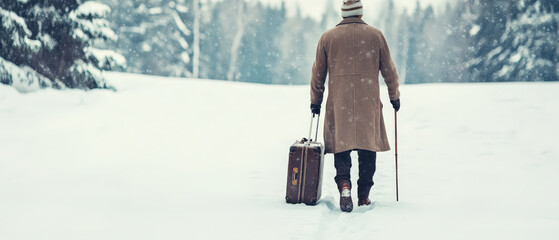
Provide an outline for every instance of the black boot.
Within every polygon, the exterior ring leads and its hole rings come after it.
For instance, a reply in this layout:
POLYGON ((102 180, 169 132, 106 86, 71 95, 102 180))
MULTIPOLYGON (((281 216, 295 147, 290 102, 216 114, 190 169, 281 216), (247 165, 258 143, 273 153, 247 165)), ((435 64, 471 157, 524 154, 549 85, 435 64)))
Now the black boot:
POLYGON ((367 206, 372 204, 371 200, 368 198, 361 199, 361 197, 358 201, 358 206, 363 206, 363 205, 367 206))
POLYGON ((340 209, 344 212, 351 212, 353 209, 353 203, 351 197, 351 179, 350 175, 351 163, 351 159, 350 155, 351 151, 345 151, 347 152, 335 153, 335 166, 337 173, 335 178, 340 194, 340 209))
POLYGON ((352 203, 350 184, 346 183, 342 183, 339 188, 340 194, 340 207, 341 211, 346 212, 351 212, 353 209, 353 201, 352 203))
POLYGON ((360 185, 359 187, 358 185, 358 206, 369 205, 373 202, 369 199, 369 194, 371 187, 372 186, 364 186, 360 185))
POLYGON ((359 169, 358 192, 358 206, 367 205, 371 205, 371 200, 369 199, 369 195, 371 188, 374 184, 373 179, 374 174, 376 170, 376 152, 365 150, 358 150, 359 158, 359 169))

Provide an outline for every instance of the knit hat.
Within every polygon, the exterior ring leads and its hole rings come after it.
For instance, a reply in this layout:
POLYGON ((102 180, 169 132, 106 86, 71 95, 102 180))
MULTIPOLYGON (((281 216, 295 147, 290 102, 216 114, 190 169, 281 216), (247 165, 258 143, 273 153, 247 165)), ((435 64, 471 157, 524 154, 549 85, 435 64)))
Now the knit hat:
POLYGON ((361 0, 344 0, 341 10, 342 10, 342 17, 358 16, 363 15, 363 6, 361 2, 361 0))

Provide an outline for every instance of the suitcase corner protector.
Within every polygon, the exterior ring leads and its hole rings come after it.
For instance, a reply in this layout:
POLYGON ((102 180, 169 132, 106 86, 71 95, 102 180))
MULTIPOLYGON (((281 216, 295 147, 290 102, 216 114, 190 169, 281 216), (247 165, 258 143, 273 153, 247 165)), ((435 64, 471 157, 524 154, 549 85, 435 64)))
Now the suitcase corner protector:
POLYGON ((287 203, 292 203, 291 200, 292 199, 288 196, 286 196, 285 199, 287 203))
POLYGON ((317 205, 318 204, 318 200, 316 198, 312 198, 310 202, 306 203, 306 205, 313 206, 317 205))
POLYGON ((289 153, 294 153, 296 151, 296 147, 295 146, 291 146, 289 151, 291 152, 289 153))

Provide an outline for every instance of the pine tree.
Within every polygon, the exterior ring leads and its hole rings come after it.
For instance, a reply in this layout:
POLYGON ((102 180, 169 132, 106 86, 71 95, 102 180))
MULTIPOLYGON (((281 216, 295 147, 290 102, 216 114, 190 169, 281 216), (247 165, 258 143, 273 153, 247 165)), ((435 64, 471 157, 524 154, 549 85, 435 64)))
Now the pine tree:
POLYGON ((239 80, 240 76, 239 65, 239 57, 241 54, 241 49, 243 42, 243 38, 245 34, 245 28, 246 22, 244 18, 245 4, 244 0, 239 0, 236 5, 237 14, 236 15, 236 23, 237 27, 233 41, 231 47, 230 54, 231 52, 231 57, 229 65, 229 69, 227 75, 227 79, 230 81, 239 80))
POLYGON ((32 33, 27 26, 25 20, 13 12, 2 9, 5 8, 14 8, 19 6, 13 1, 12 5, 4 4, 0 8, 0 83, 12 85, 21 91, 33 90, 42 87, 51 87, 52 85, 50 80, 25 65, 21 67, 3 58, 5 58, 22 63, 29 59, 25 57, 37 53, 41 47, 41 41, 32 39, 32 33))
POLYGON ((378 24, 374 26, 380 29, 385 37, 390 48, 391 54, 397 68, 401 83, 405 82, 406 70, 405 64, 406 62, 408 39, 408 23, 407 14, 404 10, 403 14, 398 14, 393 0, 389 0, 384 3, 383 9, 376 20, 378 24))
MULTIPOLYGON (((203 8, 201 26, 202 34, 201 49, 205 54, 201 56, 201 63, 200 76, 204 78, 228 80, 228 73, 230 69, 231 57, 231 50, 238 25, 236 23, 239 4, 239 1, 225 1, 223 2, 215 2, 208 5, 208 8, 203 8)), ((240 16, 241 20, 243 16, 240 16)))
POLYGON ((128 71, 137 73, 181 77, 191 77, 194 66, 194 59, 193 43, 195 38, 192 30, 194 26, 194 14, 192 10, 193 0, 164 1, 154 0, 121 1, 116 0, 104 0, 116 10, 110 20, 120 27, 116 30, 119 38, 114 47, 122 51, 129 61, 128 71))
POLYGON ((192 77, 192 59, 192 33, 191 29, 188 25, 192 23, 189 10, 191 5, 191 1, 181 0, 174 2, 163 2, 156 0, 148 0, 147 4, 138 6, 138 12, 148 18, 144 20, 145 28, 141 45, 142 54, 140 56, 144 61, 144 69, 145 73, 158 75, 178 77, 192 77))
POLYGON ((239 66, 240 80, 249 82, 270 83, 275 82, 276 75, 274 73, 280 59, 280 53, 278 40, 280 36, 283 25, 285 21, 286 13, 285 6, 282 4, 281 8, 277 9, 270 7, 266 7, 259 3, 251 7, 253 8, 246 12, 255 14, 249 17, 249 22, 247 23, 245 36, 244 36, 239 58, 239 66))
POLYGON ((406 70, 407 68, 406 63, 407 63, 409 40, 408 42, 409 37, 408 18, 408 14, 405 9, 398 17, 396 43, 395 47, 391 47, 397 49, 393 55, 393 59, 396 65, 399 76, 399 81, 402 83, 406 83, 407 75, 406 70))
POLYGON ((388 0, 382 5, 383 10, 381 10, 377 20, 374 22, 378 22, 377 26, 383 33, 388 43, 396 42, 396 29, 398 25, 398 20, 395 20, 395 16, 397 16, 395 5, 393 0, 388 0))
POLYGON ((109 42, 104 45, 105 47, 117 49, 128 61, 126 71, 136 73, 148 73, 149 70, 144 71, 145 69, 149 69, 143 61, 143 50, 142 48, 145 37, 146 28, 148 24, 145 23, 147 16, 139 13, 140 6, 145 6, 145 1, 131 1, 109 0, 101 0, 112 8, 112 13, 109 18, 115 27, 115 31, 118 36, 118 40, 113 42, 109 42))
POLYGON ((474 1, 469 1, 469 6, 475 17, 471 31, 472 35, 470 40, 473 45, 475 52, 472 60, 468 62, 467 66, 471 73, 471 81, 493 81, 492 75, 499 69, 492 61, 495 54, 495 49, 505 49, 510 46, 504 46, 500 39, 506 29, 506 24, 509 19, 516 17, 517 11, 513 5, 515 1, 504 0, 484 1, 476 0, 474 1))
POLYGON ((470 21, 466 21, 466 26, 470 25, 469 36, 467 40, 468 50, 472 54, 458 62, 463 64, 470 74, 470 81, 492 82, 497 81, 554 81, 559 80, 557 71, 558 49, 558 18, 554 10, 557 6, 556 2, 544 0, 521 0, 515 1, 499 0, 491 1, 467 0, 465 3, 467 8, 471 13, 470 21))
POLYGON ((475 60, 474 55, 476 51, 475 42, 472 38, 479 34, 480 27, 473 22, 477 19, 477 8, 472 0, 459 0, 455 8, 453 8, 449 5, 446 6, 445 14, 441 16, 444 27, 446 33, 444 37, 443 43, 439 50, 439 54, 441 58, 441 76, 441 81, 448 82, 467 82, 471 81, 471 72, 469 67, 475 60))
POLYGON ((299 9, 297 9, 296 14, 292 17, 288 18, 281 31, 282 32, 278 46, 280 51, 280 58, 278 65, 275 69, 276 80, 272 83, 285 84, 309 84, 312 66, 315 57, 316 45, 322 33, 321 27, 318 22, 310 18, 301 16, 299 9))
POLYGON ((193 39, 193 62, 192 73, 194 78, 198 78, 199 77, 200 65, 200 34, 201 36, 200 29, 200 18, 201 20, 200 11, 200 1, 198 0, 194 0, 192 1, 193 9, 193 39))
POLYGON ((491 74, 491 81, 558 81, 559 77, 557 73, 558 47, 559 34, 558 33, 559 15, 553 12, 553 5, 549 2, 547 6, 538 1, 518 1, 516 7, 519 12, 517 16, 507 22, 505 30, 500 39, 501 46, 494 48, 484 63, 487 64, 489 69, 499 69, 491 74))
MULTIPOLYGON (((18 0, 16 1, 0 1, 0 13, 1 17, 0 40, 2 47, 0 51, 0 56, 6 60, 23 69, 27 66, 51 81, 54 86, 87 89, 108 87, 100 71, 123 67, 125 63, 124 57, 109 50, 101 50, 92 46, 97 40, 116 40, 116 35, 109 27, 109 23, 106 19, 110 11, 109 7, 94 1, 84 2, 75 0, 59 1, 18 0)), ((2 82, 9 82, 3 79, 2 82)))
POLYGON ((321 21, 320 26, 322 31, 325 31, 331 28, 335 27, 336 24, 340 22, 341 18, 341 14, 339 10, 336 9, 334 4, 335 4, 334 0, 327 0, 325 4, 326 8, 321 21))
POLYGON ((432 49, 427 41, 425 32, 426 26, 428 26, 434 22, 434 12, 431 6, 428 7, 423 11, 418 1, 414 12, 410 17, 408 23, 408 45, 406 63, 406 76, 405 83, 421 83, 430 82, 436 78, 432 75, 433 69, 432 49))

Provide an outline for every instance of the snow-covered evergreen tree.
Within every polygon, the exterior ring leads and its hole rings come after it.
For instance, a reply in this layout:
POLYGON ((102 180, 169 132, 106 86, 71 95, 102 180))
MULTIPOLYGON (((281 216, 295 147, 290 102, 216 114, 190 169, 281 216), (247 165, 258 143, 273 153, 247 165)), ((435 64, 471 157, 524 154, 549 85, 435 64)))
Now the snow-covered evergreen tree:
POLYGON ((341 1, 337 2, 333 0, 326 0, 325 3, 325 11, 323 15, 322 19, 320 23, 320 27, 322 31, 325 31, 334 27, 341 21, 341 14, 340 10, 336 7, 336 2, 340 7, 341 5, 341 1))
MULTIPOLYGON (((379 24, 375 24, 375 27, 379 28, 383 33, 389 45, 396 42, 397 34, 397 30, 399 19, 397 18, 398 14, 393 0, 389 0, 381 4, 382 9, 378 15, 378 19, 375 20, 379 24)), ((398 49, 395 48, 391 49, 391 54, 395 56, 398 49)))
MULTIPOLYGON (((398 12, 395 5, 394 0, 388 0, 381 5, 382 9, 375 20, 372 22, 374 27, 379 28, 383 33, 390 48, 391 54, 397 68, 401 83, 405 82, 406 78, 406 72, 407 48, 409 43, 408 32, 409 32, 408 15, 406 11, 400 14, 398 12)), ((364 16, 365 19, 368 16, 364 16)))
POLYGON ((456 4, 457 7, 452 7, 447 3, 445 11, 440 17, 439 23, 442 23, 442 30, 444 30, 442 44, 436 49, 437 53, 440 57, 441 61, 439 66, 440 70, 440 81, 445 82, 467 82, 471 81, 471 77, 469 65, 471 65, 476 51, 475 42, 472 38, 478 34, 480 27, 473 22, 477 19, 477 9, 470 0, 459 0, 456 4))
POLYGON ((430 5, 423 11, 418 1, 416 7, 416 8, 410 17, 407 25, 408 27, 407 31, 408 35, 407 54, 405 66, 406 66, 406 76, 405 83, 419 83, 432 82, 435 77, 432 76, 433 70, 438 66, 433 66, 434 63, 432 57, 433 53, 433 49, 427 40, 427 35, 425 30, 434 23, 434 9, 430 5))
POLYGON ((113 7, 114 11, 110 18, 118 26, 117 31, 119 39, 112 47, 120 48, 129 61, 128 71, 138 73, 180 77, 191 77, 193 66, 193 47, 194 36, 192 32, 194 20, 192 8, 193 0, 164 1, 154 0, 121 1, 117 0, 101 0, 113 7))
POLYGON ((280 62, 279 38, 285 22, 286 14, 286 10, 284 4, 279 9, 264 6, 260 3, 249 5, 245 15, 248 19, 242 45, 240 49, 239 62, 239 66, 240 80, 249 82, 270 83, 276 82, 277 75, 275 75, 275 70, 280 62))
POLYGON ((109 28, 109 23, 106 19, 110 11, 109 7, 94 1, 80 1, 76 0, 58 1, 18 0, 16 1, 0 1, 0 42, 2 46, 0 50, 0 56, 3 60, 0 64, 4 65, 1 69, 12 69, 11 72, 0 72, 2 83, 14 83, 14 73, 29 72, 27 76, 37 76, 41 86, 48 86, 78 88, 87 89, 108 87, 100 71, 123 67, 125 63, 125 58, 111 50, 103 50, 93 47, 94 41, 105 40, 115 40, 117 35, 109 28), (49 78, 50 84, 44 81, 49 78), (20 69, 14 70, 14 66, 20 69))
MULTIPOLYGON (((245 0, 227 1, 211 1, 177 0, 172 1, 142 0, 135 1, 97 0, 112 5, 114 12, 110 19, 117 27, 119 39, 116 45, 105 45, 119 50, 130 60, 127 71, 168 76, 180 76, 282 84, 306 84, 310 73, 308 67, 313 61, 317 39, 323 31, 335 26, 341 19, 334 0, 325 1, 326 8, 322 21, 317 21, 297 15, 287 16, 284 8, 245 0)), ((419 1, 411 14, 397 11, 394 2, 390 0, 385 2, 378 14, 365 14, 365 21, 383 30, 389 44, 402 82, 410 83, 441 82, 514 81, 537 81, 558 80, 559 72, 558 22, 559 0, 496 0, 492 1, 472 0, 457 0, 436 14, 431 6, 420 7, 419 1)), ((48 46, 48 36, 26 35, 26 28, 19 27, 13 19, 12 31, 5 31, 4 40, 8 34, 16 34, 20 44, 12 50, 33 52, 36 46, 48 46)), ((51 78, 48 74, 37 70, 36 74, 51 78)), ((102 58, 103 52, 97 51, 96 57, 102 58)), ((9 4, 21 4, 24 0, 14 1, 9 4)), ((32 32, 32 26, 25 26, 32 32)), ((364 9, 373 12, 371 8, 364 9)))
POLYGON ((145 16, 138 13, 137 9, 141 4, 145 4, 141 1, 130 1, 108 0, 99 0, 110 6, 112 10, 109 19, 114 25, 116 34, 118 35, 118 40, 113 42, 108 42, 98 45, 110 48, 118 49, 128 61, 126 71, 137 73, 146 73, 139 70, 144 68, 141 53, 141 43, 145 33, 144 22, 145 16))
POLYGON ((37 53, 40 49, 42 43, 38 40, 32 38, 32 33, 27 26, 25 20, 14 12, 3 9, 5 8, 18 6, 16 2, 12 2, 11 5, 5 3, 0 6, 0 83, 14 85, 18 90, 23 91, 33 90, 42 87, 48 87, 52 86, 51 81, 25 65, 20 67, 9 61, 4 58, 14 61, 23 62, 30 56, 37 53))
POLYGON ((546 6, 539 1, 526 1, 522 0, 517 2, 516 8, 520 11, 517 16, 507 22, 505 30, 500 39, 500 44, 492 50, 483 63, 487 65, 489 69, 499 69, 491 74, 491 81, 555 81, 559 80, 557 69, 559 45, 559 14, 553 11, 553 6, 550 4, 546 6))
POLYGON ((391 49, 397 48, 392 55, 398 71, 400 83, 405 83, 407 74, 406 72, 407 66, 406 66, 408 50, 409 43, 408 39, 409 34, 408 23, 407 18, 408 20, 408 14, 406 9, 400 14, 396 16, 398 16, 398 20, 396 28, 396 40, 395 45, 390 45, 391 49))
MULTIPOLYGON (((304 68, 311 65, 317 38, 321 32, 316 31, 319 23, 309 18, 297 22, 298 26, 284 27, 287 18, 285 6, 276 6, 243 0, 227 1, 199 1, 199 31, 196 35, 196 12, 192 7, 196 0, 180 0, 163 2, 155 0, 121 1, 115 0, 99 0, 108 4, 114 9, 110 19, 117 26, 118 42, 107 47, 118 48, 129 61, 127 71, 131 72, 169 76, 195 77, 193 69, 198 69, 198 76, 204 78, 269 83, 292 84, 308 82, 309 69, 304 68), (300 60, 311 59, 303 64, 294 62, 286 52, 293 52, 294 48, 302 49, 295 58, 300 60), (297 46, 286 43, 292 40, 299 41, 297 46), (292 28, 300 28, 300 32, 294 33, 292 28), (199 52, 195 49, 199 43, 199 52), (287 40, 287 36, 294 37, 287 40)), ((336 23, 340 20, 335 18, 336 23)))
MULTIPOLYGON (((205 4, 202 9, 201 20, 201 37, 200 46, 201 50, 204 54, 201 55, 201 60, 200 76, 204 78, 217 79, 228 79, 228 74, 231 70, 230 65, 232 56, 231 53, 233 44, 235 37, 239 31, 239 20, 243 19, 238 17, 238 12, 244 10, 239 8, 243 6, 240 1, 225 1, 223 2, 216 2, 205 4)), ((242 39, 241 33, 239 38, 242 39)), ((235 76, 234 72, 232 75, 235 76)))
POLYGON ((234 3, 235 5, 234 9, 237 11, 235 17, 236 28, 230 51, 230 56, 229 69, 227 73, 227 80, 232 81, 238 80, 240 76, 239 69, 238 71, 239 65, 239 59, 240 51, 245 33, 245 26, 247 21, 245 19, 245 4, 244 0, 239 0, 234 3))
POLYGON ((200 1, 198 0, 193 0, 192 4, 193 6, 193 28, 193 67, 192 71, 194 79, 199 77, 200 63, 200 36, 201 38, 200 23, 201 19, 200 12, 200 1))
POLYGON ((470 37, 469 41, 475 50, 471 60, 467 61, 466 65, 471 74, 471 81, 492 81, 494 73, 499 70, 493 58, 497 54, 496 49, 506 49, 510 47, 501 42, 501 37, 505 32, 507 22, 517 17, 518 9, 514 6, 517 1, 503 0, 486 1, 476 0, 469 0, 467 3, 473 17, 473 23, 469 33, 470 37))
POLYGON ((274 73, 277 77, 274 82, 278 84, 306 84, 310 81, 312 65, 315 59, 316 49, 316 45, 322 33, 321 27, 312 19, 308 17, 302 17, 298 8, 296 14, 291 17, 286 19, 286 22, 281 30, 282 34, 279 40, 280 59, 274 73))
POLYGON ((451 19, 449 28, 452 32, 444 46, 451 55, 445 60, 450 64, 444 70, 446 80, 453 81, 453 76, 457 76, 459 81, 477 82, 510 81, 559 81, 558 64, 559 15, 557 13, 558 1, 538 0, 519 0, 515 1, 501 0, 490 1, 472 0, 461 0, 458 4, 451 19))

